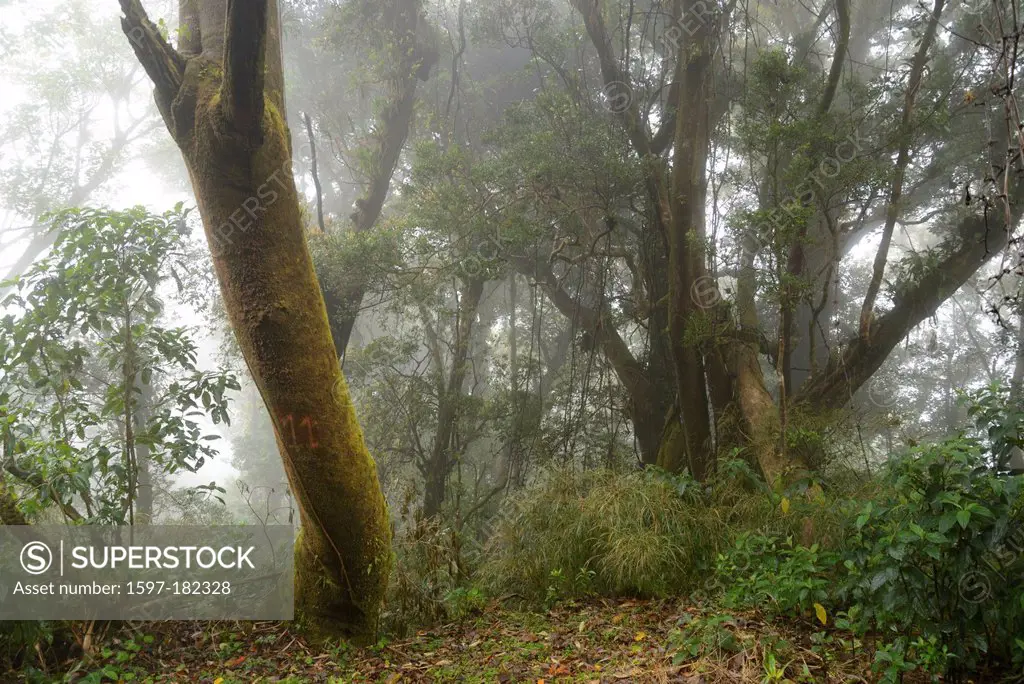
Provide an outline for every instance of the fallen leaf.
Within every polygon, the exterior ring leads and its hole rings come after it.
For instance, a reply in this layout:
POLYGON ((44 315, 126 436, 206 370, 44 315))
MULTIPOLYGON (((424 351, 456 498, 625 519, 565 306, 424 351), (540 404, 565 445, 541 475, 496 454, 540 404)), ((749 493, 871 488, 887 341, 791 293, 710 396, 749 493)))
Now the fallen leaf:
POLYGON ((818 619, 823 625, 827 625, 827 616, 826 609, 819 603, 813 603, 815 613, 818 619))
POLYGON ((634 641, 637 642, 643 641, 646 637, 647 636, 645 632, 642 631, 637 633, 634 637, 634 641))

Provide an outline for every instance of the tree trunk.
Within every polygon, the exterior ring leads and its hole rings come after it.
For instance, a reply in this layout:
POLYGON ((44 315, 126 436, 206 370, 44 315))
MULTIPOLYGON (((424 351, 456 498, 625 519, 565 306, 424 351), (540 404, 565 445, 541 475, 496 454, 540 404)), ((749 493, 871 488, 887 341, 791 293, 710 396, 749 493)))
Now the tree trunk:
MULTIPOLYGON (((438 422, 430 458, 425 467, 425 482, 423 515, 427 520, 440 514, 444 502, 448 475, 452 467, 451 452, 452 440, 459 415, 459 404, 462 398, 473 326, 482 296, 484 281, 475 277, 464 289, 460 298, 455 329, 456 333, 453 348, 452 363, 447 381, 439 389, 438 422)), ((438 374, 442 374, 442 369, 438 367, 438 374)))
POLYGON ((503 462, 498 469, 498 477, 504 477, 506 486, 516 486, 522 479, 521 447, 523 431, 524 400, 528 400, 529 396, 519 391, 518 372, 517 308, 518 302, 517 273, 513 271, 508 275, 509 319, 509 331, 508 335, 509 351, 510 397, 510 421, 502 458, 503 462))
MULTIPOLYGON (((357 208, 350 216, 352 231, 357 234, 366 232, 373 228, 381 214, 390 189, 392 178, 407 138, 414 115, 417 81, 426 81, 433 66, 439 58, 437 47, 419 38, 428 33, 421 28, 421 0, 389 0, 384 14, 390 22, 394 41, 392 48, 397 68, 387 79, 389 100, 377 125, 377 133, 371 145, 373 170, 362 195, 355 203, 357 208)), ((325 293, 333 338, 338 356, 343 358, 369 283, 369 273, 364 271, 347 274, 343 287, 325 293)))
POLYGON ((137 0, 121 0, 122 27, 155 86, 157 105, 186 162, 201 214, 229 319, 244 357, 271 416, 285 469, 300 511, 302 530, 296 546, 296 609, 304 623, 319 635, 341 635, 363 643, 374 639, 391 561, 390 526, 374 463, 365 446, 330 335, 325 307, 309 256, 292 174, 290 143, 274 56, 279 54, 275 4, 266 0, 183 3, 182 15, 200 18, 185 27, 191 49, 201 45, 201 52, 181 55, 168 46, 137 0))
POLYGON ((1014 369, 1011 377, 1010 392, 1011 401, 1019 402, 1024 391, 1024 278, 1018 278, 1017 304, 1018 310, 1017 323, 1014 369))
MULTIPOLYGON (((153 509, 154 501, 150 449, 147 444, 136 443, 134 447, 136 471, 136 485, 134 523, 138 525, 153 524, 153 509)), ((134 383, 138 390, 137 399, 134 407, 133 416, 137 432, 144 430, 151 416, 151 409, 154 396, 153 385, 140 382, 134 383)))
MULTIPOLYGON (((629 397, 629 412, 643 463, 648 465, 661 464, 662 454, 660 447, 671 400, 658 391, 658 387, 615 329, 607 309, 600 311, 589 308, 576 300, 559 285, 550 265, 546 262, 513 258, 516 269, 526 277, 535 278, 537 285, 564 316, 592 333, 629 397)), ((674 461, 661 466, 670 469, 677 467, 674 461)))

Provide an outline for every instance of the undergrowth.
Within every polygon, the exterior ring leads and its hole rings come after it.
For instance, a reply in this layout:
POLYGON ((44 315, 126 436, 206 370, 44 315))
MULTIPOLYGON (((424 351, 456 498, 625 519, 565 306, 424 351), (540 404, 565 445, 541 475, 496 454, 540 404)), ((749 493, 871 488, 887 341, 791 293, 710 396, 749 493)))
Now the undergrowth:
POLYGON ((745 531, 754 530, 801 534, 820 533, 825 536, 839 528, 830 508, 819 503, 805 505, 797 516, 795 503, 784 512, 780 505, 785 496, 766 489, 758 496, 754 477, 741 461, 728 461, 714 482, 703 486, 685 475, 675 476, 656 470, 626 473, 602 470, 584 472, 554 471, 509 503, 485 549, 479 582, 493 593, 516 593, 526 601, 543 602, 589 595, 658 597, 687 592, 703 587, 712 575, 717 555, 745 531))

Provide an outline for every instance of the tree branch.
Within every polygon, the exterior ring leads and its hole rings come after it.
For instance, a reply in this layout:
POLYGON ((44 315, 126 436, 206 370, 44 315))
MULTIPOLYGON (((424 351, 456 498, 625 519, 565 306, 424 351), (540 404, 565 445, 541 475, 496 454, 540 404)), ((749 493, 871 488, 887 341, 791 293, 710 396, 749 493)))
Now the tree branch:
MULTIPOLYGON (((868 337, 856 336, 848 340, 841 353, 831 359, 822 372, 808 380, 793 398, 793 403, 805 403, 817 410, 837 409, 845 405, 855 392, 878 370, 890 353, 913 328, 936 311, 939 306, 959 289, 976 271, 1009 244, 1009 232, 1005 225, 1003 212, 992 209, 983 214, 966 217, 958 226, 960 245, 916 282, 913 287, 897 298, 894 307, 878 319, 872 319, 868 337)), ((1019 203, 1024 193, 1018 188, 1015 199, 1019 203)))
POLYGON ((601 346, 607 359, 611 364, 619 379, 631 394, 645 395, 654 389, 641 365, 636 359, 614 327, 601 313, 580 303, 558 285, 557 280, 549 264, 542 261, 534 261, 520 257, 512 257, 513 266, 524 276, 536 279, 537 284, 560 312, 569 320, 578 321, 590 332, 601 346))
MULTIPOLYGON (((370 230, 379 219, 388 196, 393 176, 406 142, 415 112, 417 80, 425 80, 437 58, 431 47, 417 42, 417 26, 420 19, 416 3, 404 1, 394 3, 396 42, 394 49, 401 65, 392 79, 394 93, 381 116, 368 184, 364 193, 356 202, 356 211, 349 216, 354 232, 358 234, 370 230)), ((324 295, 330 318, 331 331, 337 355, 343 359, 358 314, 369 283, 365 274, 354 273, 343 291, 325 291, 324 295)))
POLYGON ((582 16, 588 35, 597 51, 603 79, 606 90, 614 88, 616 97, 625 97, 625 107, 616 106, 615 109, 636 152, 643 158, 647 157, 651 152, 647 131, 639 115, 637 99, 634 95, 628 73, 621 69, 614 53, 613 45, 600 12, 601 4, 590 0, 572 0, 572 4, 582 16), (622 88, 627 90, 623 93, 617 91, 622 88))
POLYGON ((24 470, 17 466, 12 461, 5 464, 4 469, 11 475, 17 479, 37 489, 43 490, 47 490, 54 501, 68 519, 74 522, 80 522, 85 519, 78 510, 69 502, 64 502, 53 487, 40 476, 36 473, 24 470))
POLYGON ((836 0, 836 10, 839 34, 836 43, 836 48, 833 58, 825 91, 819 106, 819 117, 827 114, 833 104, 841 77, 843 65, 849 45, 851 25, 849 0, 836 0))
POLYGON ((679 85, 678 81, 673 81, 669 87, 669 92, 667 98, 668 105, 664 121, 658 130, 651 139, 650 150, 652 154, 659 155, 667 149, 670 144, 674 141, 676 126, 676 120, 677 112, 674 105, 678 102, 678 91, 679 85))
POLYGON ((119 0, 123 15, 121 19, 122 30, 131 42, 134 52, 155 86, 157 104, 166 121, 170 121, 170 105, 181 85, 185 68, 185 59, 170 46, 160 33, 159 29, 150 21, 139 0, 119 0))
MULTIPOLYGON (((906 169, 910 160, 911 137, 913 125, 913 116, 916 94, 921 84, 929 50, 935 38, 939 19, 945 0, 935 0, 934 7, 925 32, 914 58, 904 98, 904 104, 898 137, 900 145, 895 169, 891 184, 889 201, 886 210, 886 218, 881 241, 874 260, 872 277, 861 308, 859 332, 862 337, 868 335, 875 302, 883 277, 894 230, 899 215, 906 169)), ((838 0, 841 4, 849 0, 838 0)))
POLYGON ((261 125, 264 111, 264 82, 268 0, 228 0, 223 71, 221 108, 226 118, 251 146, 255 147, 262 143, 261 125))

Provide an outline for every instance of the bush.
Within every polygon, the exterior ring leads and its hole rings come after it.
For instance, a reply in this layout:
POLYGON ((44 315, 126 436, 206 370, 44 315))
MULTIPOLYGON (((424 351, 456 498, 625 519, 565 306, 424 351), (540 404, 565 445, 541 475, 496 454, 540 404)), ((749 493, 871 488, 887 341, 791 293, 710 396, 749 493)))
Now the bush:
MULTIPOLYGON (((901 682, 904 673, 916 670, 957 681, 982 666, 1024 666, 1024 478, 1008 475, 1002 466, 1013 447, 1022 445, 1024 414, 998 386, 967 396, 980 438, 960 436, 938 444, 916 447, 891 458, 881 473, 854 498, 833 497, 829 512, 813 520, 826 526, 831 549, 823 550, 813 543, 797 544, 785 529, 785 518, 738 535, 733 546, 718 556, 713 584, 724 592, 723 602, 730 607, 769 606, 770 613, 815 612, 823 622, 831 610, 837 627, 877 638, 874 667, 883 682, 901 682), (834 527, 836 520, 845 520, 844 531, 834 527)), ((815 516, 812 504, 781 497, 782 508, 815 516)))
POLYGON ((11 621, 0 625, 0 672, 13 672, 19 670, 27 662, 32 662, 37 646, 44 650, 48 648, 55 642, 55 636, 62 638, 68 635, 59 623, 40 621, 11 621))
POLYGON ((820 620, 834 613, 836 625, 862 636, 869 633, 880 638, 874 666, 884 682, 900 682, 903 673, 916 670, 953 677, 976 670, 984 661, 1004 665, 1024 662, 1024 554, 1022 478, 1008 476, 991 467, 997 447, 960 436, 935 445, 916 447, 891 459, 882 473, 869 500, 835 501, 831 508, 847 519, 847 531, 838 537, 835 550, 823 550, 816 544, 800 545, 788 534, 741 533, 730 548, 718 556, 714 584, 724 592, 723 602, 729 607, 767 606, 774 613, 817 613, 820 620))
POLYGON ((383 632, 400 637, 407 636, 417 628, 438 623, 451 617, 457 617, 465 606, 457 598, 468 578, 466 551, 463 547, 463 536, 456 527, 448 524, 443 519, 423 520, 415 512, 415 490, 409 487, 400 503, 393 542, 394 562, 382 615, 383 632))
POLYGON ((846 591, 849 601, 858 607, 861 628, 877 630, 897 640, 898 650, 916 635, 937 638, 939 647, 948 648, 950 674, 972 670, 987 658, 1008 662, 1023 649, 1017 640, 1024 631, 1024 563, 1021 556, 1024 545, 1020 524, 1021 478, 1004 476, 993 470, 977 440, 958 437, 937 445, 917 447, 890 461, 882 477, 889 488, 886 495, 865 504, 853 524, 846 591))
POLYGON ((498 592, 514 592, 531 601, 554 600, 590 594, 656 597, 691 588, 700 583, 727 539, 728 527, 709 504, 701 487, 690 479, 649 471, 624 474, 603 470, 582 473, 552 472, 536 487, 526 491, 510 503, 507 514, 500 518, 490 539, 481 573, 482 583, 498 592))
POLYGON ((726 553, 719 555, 716 566, 716 578, 725 591, 724 602, 728 607, 767 606, 769 611, 779 613, 814 613, 817 607, 831 604, 828 589, 835 582, 839 567, 839 556, 836 552, 822 551, 816 543, 809 547, 794 543, 793 537, 781 538, 748 533, 743 533, 726 553))

